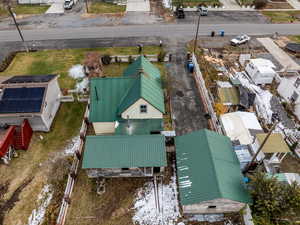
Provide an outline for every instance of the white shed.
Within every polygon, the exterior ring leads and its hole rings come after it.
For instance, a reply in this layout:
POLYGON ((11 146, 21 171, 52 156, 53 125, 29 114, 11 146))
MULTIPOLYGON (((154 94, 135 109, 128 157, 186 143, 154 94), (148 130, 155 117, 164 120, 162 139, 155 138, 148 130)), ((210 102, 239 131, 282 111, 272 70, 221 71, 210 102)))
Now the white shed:
POLYGON ((60 105, 61 92, 59 86, 56 75, 35 75, 33 76, 16 76, 8 78, 0 83, 0 124, 16 125, 20 125, 24 119, 28 120, 31 126, 34 131, 49 131, 56 114, 60 105))
POLYGON ((249 63, 246 66, 245 70, 255 84, 271 84, 273 80, 273 79, 276 75, 277 74, 274 69, 277 67, 271 62, 272 61, 265 59, 260 58, 256 59, 250 59, 249 63))
POLYGON ((238 141, 243 145, 247 145, 253 143, 255 139, 255 134, 257 133, 261 133, 263 132, 262 128, 259 123, 255 114, 256 113, 238 111, 237 112, 227 113, 220 116, 220 120, 222 127, 223 131, 224 131, 226 136, 228 136, 231 140, 232 141, 238 141))

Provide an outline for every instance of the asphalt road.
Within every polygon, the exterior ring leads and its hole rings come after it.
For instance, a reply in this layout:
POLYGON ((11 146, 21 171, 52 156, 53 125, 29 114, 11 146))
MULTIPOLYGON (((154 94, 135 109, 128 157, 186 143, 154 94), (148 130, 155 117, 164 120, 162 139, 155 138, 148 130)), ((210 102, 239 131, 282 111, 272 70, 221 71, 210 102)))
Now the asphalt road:
MULTIPOLYGON (((116 37, 159 37, 172 38, 176 37, 185 38, 188 40, 194 36, 195 28, 195 24, 154 24, 150 25, 138 25, 120 26, 98 27, 79 28, 59 29, 48 29, 24 30, 23 33, 26 40, 44 40, 67 39, 99 38, 116 37)), ((300 34, 300 24, 215 24, 211 25, 207 24, 200 24, 199 35, 209 35, 212 30, 218 31, 220 30, 224 30, 226 35, 234 35, 242 33, 246 33, 250 35, 268 35, 277 32, 280 34, 291 35, 300 34)), ((0 31, 0 42, 15 41, 19 41, 20 38, 16 30, 11 31, 0 31)))

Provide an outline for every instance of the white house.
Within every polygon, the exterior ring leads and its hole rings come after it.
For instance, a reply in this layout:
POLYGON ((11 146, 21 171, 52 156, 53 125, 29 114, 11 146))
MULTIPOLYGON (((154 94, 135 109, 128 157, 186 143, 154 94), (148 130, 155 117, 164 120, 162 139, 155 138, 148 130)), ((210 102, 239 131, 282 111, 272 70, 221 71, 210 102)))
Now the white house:
POLYGON ((299 98, 300 92, 300 75, 298 74, 296 75, 282 78, 277 90, 280 96, 284 98, 287 102, 295 104, 294 111, 295 115, 300 119, 300 96, 299 98))
POLYGON ((121 77, 103 78, 92 78, 90 84, 90 108, 89 121, 92 122, 96 135, 111 134, 125 134, 149 134, 154 131, 160 131, 163 117, 165 112, 164 101, 164 94, 161 85, 159 70, 144 57, 140 56, 126 69, 121 77))
POLYGON ((60 104, 61 91, 60 90, 56 75, 36 75, 32 76, 14 76, 5 80, 0 83, 0 124, 17 125, 21 125, 25 118, 29 121, 30 125, 34 131, 49 131, 54 118, 59 108, 60 104))
POLYGON ((250 59, 248 64, 246 66, 245 70, 255 84, 271 84, 273 80, 273 79, 276 75, 275 69, 276 67, 271 61, 266 59, 259 58, 257 59, 250 59))

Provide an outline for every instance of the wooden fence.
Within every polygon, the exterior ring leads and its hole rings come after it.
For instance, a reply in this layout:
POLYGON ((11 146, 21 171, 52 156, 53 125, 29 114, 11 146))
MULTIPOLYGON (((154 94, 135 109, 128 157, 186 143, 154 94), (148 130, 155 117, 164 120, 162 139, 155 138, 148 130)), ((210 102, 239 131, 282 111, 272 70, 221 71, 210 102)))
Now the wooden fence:
POLYGON ((82 124, 80 131, 80 143, 79 147, 75 152, 73 156, 73 162, 68 177, 67 186, 66 186, 60 209, 59 214, 57 218, 56 225, 64 225, 67 213, 68 208, 71 203, 71 196, 78 172, 79 166, 82 156, 85 137, 87 132, 88 121, 87 119, 89 115, 89 105, 87 105, 82 124))
POLYGON ((209 92, 206 87, 199 64, 198 64, 196 56, 193 53, 192 58, 192 59, 194 66, 194 76, 200 95, 205 111, 210 117, 208 120, 209 125, 210 129, 215 131, 221 134, 223 134, 222 130, 221 128, 212 104, 213 100, 210 96, 211 96, 209 92))

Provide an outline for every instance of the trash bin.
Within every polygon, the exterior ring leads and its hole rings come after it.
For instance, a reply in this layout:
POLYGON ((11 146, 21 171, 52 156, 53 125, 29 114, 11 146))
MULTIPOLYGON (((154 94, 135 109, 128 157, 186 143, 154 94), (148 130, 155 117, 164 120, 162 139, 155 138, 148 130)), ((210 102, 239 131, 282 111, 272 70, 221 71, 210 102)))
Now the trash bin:
POLYGON ((211 37, 214 37, 215 35, 215 31, 212 31, 211 33, 211 37))
POLYGON ((194 69, 194 65, 193 62, 189 61, 187 64, 187 68, 190 73, 193 73, 194 69))
POLYGON ((220 30, 220 36, 224 37, 225 33, 224 30, 220 30))

